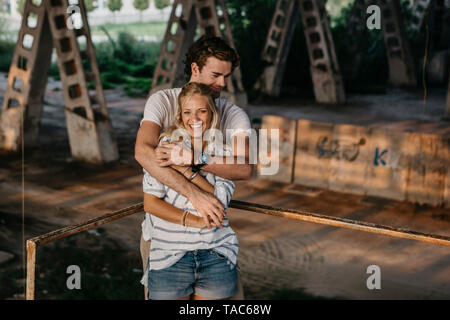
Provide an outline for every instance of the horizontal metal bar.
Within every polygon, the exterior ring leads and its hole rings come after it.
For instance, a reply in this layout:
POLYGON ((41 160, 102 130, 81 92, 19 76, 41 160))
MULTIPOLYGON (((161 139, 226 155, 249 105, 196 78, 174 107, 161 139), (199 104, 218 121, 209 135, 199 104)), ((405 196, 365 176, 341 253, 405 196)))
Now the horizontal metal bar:
POLYGON ((114 221, 132 214, 143 211, 143 204, 142 202, 132 206, 115 211, 78 224, 62 228, 30 239, 28 241, 34 242, 37 246, 41 245, 84 231, 91 229, 103 224, 114 221))
MULTIPOLYGON (((450 246, 450 237, 423 233, 404 229, 397 228, 365 222, 351 220, 343 218, 325 216, 300 210, 286 209, 273 207, 236 200, 231 200, 229 207, 244 210, 292 219, 357 230, 386 235, 400 238, 404 238, 441 245, 450 246)), ((78 224, 56 230, 27 240, 27 277, 26 300, 34 300, 36 247, 83 231, 94 228, 100 225, 108 223, 130 215, 139 212, 143 211, 143 202, 78 224)))
POLYGON ((142 202, 135 205, 98 217, 81 223, 56 230, 27 240, 27 268, 26 291, 26 300, 35 300, 35 274, 36 252, 37 246, 45 244, 59 239, 91 229, 103 224, 114 221, 132 214, 143 211, 143 204, 142 202))
POLYGON ((230 207, 260 213, 278 216, 291 219, 316 223, 351 229, 386 235, 394 237, 409 239, 441 245, 450 246, 450 237, 424 233, 398 228, 391 227, 367 222, 356 221, 348 219, 321 215, 299 210, 278 208, 257 204, 234 200, 230 201, 230 207))
MULTIPOLYGON (((423 233, 404 229, 391 227, 372 223, 352 220, 343 218, 326 216, 299 210, 279 208, 236 200, 231 200, 229 207, 260 213, 284 217, 285 218, 341 227, 363 231, 387 235, 395 237, 406 238, 421 241, 450 246, 450 237, 423 233)), ((34 242, 37 246, 81 232, 94 228, 98 226, 144 210, 142 202, 132 206, 74 225, 53 231, 46 234, 29 239, 28 241, 34 242)))

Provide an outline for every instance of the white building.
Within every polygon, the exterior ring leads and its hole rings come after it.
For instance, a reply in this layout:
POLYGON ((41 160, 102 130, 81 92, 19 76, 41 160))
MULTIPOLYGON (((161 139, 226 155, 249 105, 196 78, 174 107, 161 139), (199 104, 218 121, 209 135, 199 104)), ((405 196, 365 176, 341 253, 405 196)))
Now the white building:
MULTIPOLYGON (((162 21, 168 21, 172 7, 170 6, 161 11, 155 7, 154 0, 150 0, 150 4, 149 8, 141 13, 140 11, 134 8, 133 4, 134 0, 122 0, 123 5, 120 11, 113 13, 107 8, 107 0, 97 0, 97 8, 93 11, 88 13, 89 25, 100 25, 106 23, 116 23, 118 24, 135 22, 162 21)), ((12 31, 20 28, 21 20, 21 16, 17 11, 17 0, 0 0, 0 15, 8 21, 8 25, 12 31)), ((69 0, 70 4, 78 2, 75 0, 69 0)), ((44 2, 49 0, 40 0, 44 2)))
POLYGON ((160 10, 155 7, 154 0, 150 0, 150 7, 142 12, 133 7, 134 0, 122 0, 123 5, 120 11, 113 13, 107 8, 107 0, 97 0, 97 9, 89 13, 88 14, 89 23, 92 25, 97 25, 107 23, 125 23, 138 22, 141 18, 143 22, 154 21, 168 21, 171 12, 172 6, 167 7, 163 10, 160 10))

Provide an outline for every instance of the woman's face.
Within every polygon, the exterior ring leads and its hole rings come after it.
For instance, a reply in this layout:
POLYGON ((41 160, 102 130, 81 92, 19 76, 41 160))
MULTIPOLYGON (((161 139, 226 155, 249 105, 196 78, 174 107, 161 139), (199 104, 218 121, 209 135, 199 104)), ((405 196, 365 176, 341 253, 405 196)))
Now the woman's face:
POLYGON ((190 97, 186 98, 181 109, 182 119, 183 124, 185 128, 193 138, 195 136, 197 137, 202 135, 206 129, 208 129, 211 123, 212 113, 208 106, 209 101, 208 97, 197 94, 195 94, 190 97))

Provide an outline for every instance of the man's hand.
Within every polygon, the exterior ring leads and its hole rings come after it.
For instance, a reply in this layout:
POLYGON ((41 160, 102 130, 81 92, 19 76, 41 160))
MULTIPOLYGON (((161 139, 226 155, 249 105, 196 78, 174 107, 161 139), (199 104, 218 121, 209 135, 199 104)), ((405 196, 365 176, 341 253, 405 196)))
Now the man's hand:
POLYGON ((155 148, 155 152, 158 165, 164 167, 174 165, 185 166, 189 166, 192 164, 193 156, 192 150, 189 149, 180 142, 176 143, 163 142, 162 145, 155 148))
POLYGON ((224 221, 225 212, 222 203, 213 195, 203 190, 199 189, 199 191, 194 193, 192 197, 189 199, 194 207, 202 216, 204 221, 208 228, 211 228, 211 223, 215 226, 221 228, 224 221))

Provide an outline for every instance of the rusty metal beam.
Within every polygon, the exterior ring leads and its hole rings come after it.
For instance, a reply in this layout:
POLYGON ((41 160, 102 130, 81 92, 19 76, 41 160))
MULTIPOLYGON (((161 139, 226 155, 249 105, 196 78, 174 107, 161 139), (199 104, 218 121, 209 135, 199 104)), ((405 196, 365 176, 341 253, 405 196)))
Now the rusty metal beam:
POLYGON ((378 0, 377 4, 381 7, 382 17, 381 21, 389 68, 389 83, 395 87, 415 87, 417 84, 417 77, 412 54, 407 36, 405 27, 401 13, 401 7, 400 0, 378 0))
POLYGON ((366 10, 371 1, 369 0, 355 0, 352 7, 350 14, 347 21, 347 28, 346 33, 347 37, 347 51, 349 56, 354 58, 347 64, 343 66, 343 75, 351 79, 356 79, 364 52, 362 50, 362 41, 367 35, 366 18, 367 20, 366 10))
POLYGON ((26 300, 34 300, 35 294, 34 286, 35 280, 36 247, 40 246, 68 236, 76 234, 119 219, 143 211, 143 203, 139 203, 132 206, 115 211, 78 224, 62 228, 27 240, 27 261, 26 300))
POLYGON ((298 1, 294 1, 278 0, 275 9, 271 24, 268 33, 265 46, 262 53, 262 58, 267 64, 262 74, 256 84, 255 88, 272 97, 278 97, 280 93, 287 60, 299 13, 298 1))
POLYGON ((94 48, 91 38, 84 1, 79 1, 77 5, 82 21, 82 28, 76 29, 69 24, 67 9, 70 8, 68 0, 34 2, 36 1, 26 0, 21 28, 14 52, 8 78, 8 83, 2 108, 0 114, 0 148, 8 151, 17 152, 22 143, 21 124, 24 116, 24 145, 33 146, 37 144, 38 134, 43 108, 43 99, 51 60, 52 48, 56 49, 60 77, 65 105, 65 111, 71 154, 74 159, 98 164, 119 160, 119 155, 116 141, 108 113, 94 48), (88 86, 89 80, 95 84, 95 94, 91 95, 88 86), (84 63, 91 66, 85 68, 84 63))
MULTIPOLYGON (((236 200, 231 200, 229 207, 237 209, 276 216, 296 220, 309 222, 357 230, 395 237, 408 239, 441 245, 450 246, 450 237, 423 233, 409 230, 342 218, 326 216, 308 212, 303 210, 296 210, 279 208, 236 200)), ((26 291, 26 300, 35 300, 35 274, 36 250, 38 246, 75 234, 79 233, 139 212, 144 210, 142 202, 132 206, 110 213, 95 218, 82 223, 62 228, 27 240, 27 268, 26 291)))
POLYGON ((322 0, 299 0, 299 7, 309 54, 310 66, 310 70, 314 87, 315 100, 319 103, 340 104, 345 102, 345 91, 333 40, 324 1, 322 0))
MULTIPOLYGON (((156 67, 149 96, 159 90, 183 86, 186 81, 183 60, 189 48, 194 41, 197 25, 201 34, 221 36, 226 40, 231 47, 235 47, 225 3, 223 0, 174 0, 171 13, 161 47, 158 63, 156 67)), ((231 76, 227 81, 226 89, 222 92, 222 96, 228 97, 230 101, 244 108, 247 103, 247 97, 242 84, 240 69, 236 68, 231 76)))
POLYGON ((408 239, 442 245, 450 246, 450 237, 423 233, 405 229, 397 228, 371 223, 347 219, 316 214, 301 210, 286 209, 251 203, 236 200, 232 200, 229 207, 282 217, 297 220, 310 222, 363 231, 395 237, 408 239))

